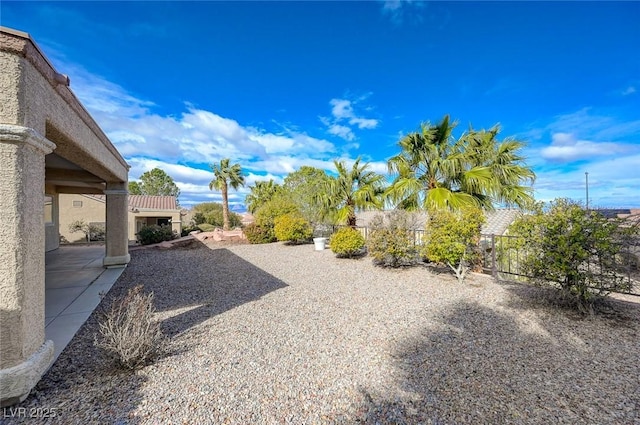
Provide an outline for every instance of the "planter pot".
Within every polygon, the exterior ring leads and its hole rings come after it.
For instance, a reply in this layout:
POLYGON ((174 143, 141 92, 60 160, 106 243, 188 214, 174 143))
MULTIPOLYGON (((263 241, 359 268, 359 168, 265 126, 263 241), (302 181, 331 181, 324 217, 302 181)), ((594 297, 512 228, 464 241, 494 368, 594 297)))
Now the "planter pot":
POLYGON ((313 239, 316 251, 320 251, 325 249, 327 238, 321 238, 315 238, 313 239))

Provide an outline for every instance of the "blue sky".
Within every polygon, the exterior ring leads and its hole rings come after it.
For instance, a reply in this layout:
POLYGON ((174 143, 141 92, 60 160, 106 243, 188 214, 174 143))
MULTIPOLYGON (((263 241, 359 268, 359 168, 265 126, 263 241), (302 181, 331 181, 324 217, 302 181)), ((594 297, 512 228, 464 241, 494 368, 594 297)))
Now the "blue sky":
MULTIPOLYGON (((71 87, 131 166, 130 180, 155 167, 163 168, 180 186, 182 206, 221 199, 207 188, 213 176, 209 164, 226 157, 241 164, 249 183, 273 178, 277 181, 304 164, 333 171, 333 159, 353 160, 360 155, 381 173, 386 173, 386 160, 398 152, 397 143, 402 135, 418 129, 422 121, 438 121, 446 114, 459 121, 458 135, 470 125, 479 130, 500 123, 503 137, 514 137, 527 142, 526 157, 536 173, 535 196, 542 201, 564 196, 585 201, 585 172, 589 173, 590 205, 640 208, 640 2, 415 2, 405 1, 297 2, 1 2, 1 25, 29 32, 60 73, 70 75, 71 87)), ((247 188, 231 194, 231 203, 242 203, 247 188)))

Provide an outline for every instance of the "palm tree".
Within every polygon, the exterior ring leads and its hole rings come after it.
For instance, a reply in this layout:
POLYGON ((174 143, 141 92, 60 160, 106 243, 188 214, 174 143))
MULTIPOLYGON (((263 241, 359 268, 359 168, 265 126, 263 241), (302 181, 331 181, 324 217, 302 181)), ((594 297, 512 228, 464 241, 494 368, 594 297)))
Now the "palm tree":
POLYGON ((251 192, 245 197, 245 203, 249 212, 253 214, 263 205, 282 189, 283 188, 271 179, 268 181, 256 181, 254 185, 249 187, 251 192))
POLYGON ((451 134, 457 123, 450 123, 449 116, 445 116, 437 125, 423 124, 420 132, 410 133, 398 142, 402 152, 388 160, 389 171, 396 177, 386 193, 398 206, 409 210, 439 208, 459 209, 465 206, 475 205, 491 210, 496 202, 523 207, 533 200, 531 188, 523 185, 528 181, 533 182, 535 176, 532 170, 524 165, 523 158, 518 152, 525 146, 520 142, 513 140, 498 142, 497 137, 500 127, 496 126, 489 131, 476 131, 471 128, 456 141, 451 134))
POLYGON ((336 177, 331 179, 324 184, 324 190, 318 195, 327 213, 334 214, 334 218, 337 223, 346 223, 353 228, 356 224, 356 210, 379 209, 384 205, 382 199, 384 180, 383 176, 369 170, 369 163, 360 165, 361 158, 358 157, 349 171, 345 162, 334 160, 334 164, 338 173, 336 177))
POLYGON ((245 182, 240 165, 238 164, 229 165, 230 159, 226 158, 221 160, 219 164, 212 164, 211 167, 214 174, 214 178, 209 185, 210 190, 220 190, 222 194, 223 208, 223 229, 228 231, 230 226, 229 217, 228 194, 228 187, 231 186, 234 190, 241 186, 244 186, 245 182))

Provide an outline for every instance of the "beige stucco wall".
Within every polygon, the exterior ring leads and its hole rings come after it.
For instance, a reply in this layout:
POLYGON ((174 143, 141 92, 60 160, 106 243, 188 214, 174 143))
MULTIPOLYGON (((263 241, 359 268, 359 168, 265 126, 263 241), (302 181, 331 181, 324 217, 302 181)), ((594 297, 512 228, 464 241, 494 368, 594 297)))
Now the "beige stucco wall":
MULTIPOLYGON (((68 228, 71 223, 78 220, 83 220, 87 223, 94 222, 105 222, 106 218, 106 207, 104 202, 87 196, 75 194, 59 194, 60 228, 60 235, 64 237, 68 242, 83 242, 85 238, 83 233, 73 233, 69 232, 68 228), (73 207, 73 201, 78 201, 82 202, 82 207, 73 207)), ((127 236, 129 241, 134 241, 137 239, 136 235, 137 229, 135 224, 139 221, 143 221, 145 225, 151 225, 156 224, 158 218, 171 218, 172 230, 175 230, 179 235, 181 231, 180 210, 158 210, 142 209, 135 213, 129 210, 127 215, 128 219, 127 236)))
POLYGON ((44 228, 45 230, 45 251, 50 251, 59 248, 59 211, 58 207, 59 203, 58 195, 55 190, 55 188, 50 188, 45 186, 45 195, 52 197, 52 201, 51 222, 45 222, 44 228))
POLYGON ((65 238, 68 242, 83 242, 87 240, 84 234, 80 232, 72 233, 69 230, 69 225, 75 221, 82 220, 86 223, 95 222, 105 223, 106 219, 106 207, 105 203, 87 196, 75 194, 59 194, 59 205, 60 235, 65 238), (82 203, 82 207, 73 207, 74 201, 82 203))
POLYGON ((44 153, 53 148, 53 144, 35 134, 16 129, 0 129, 0 156, 2 163, 0 170, 0 203, 3 213, 3 224, 0 228, 0 288, 1 294, 0 303, 0 368, 12 367, 23 361, 38 349, 44 340, 44 326, 33 326, 38 323, 44 324, 44 231, 44 215, 43 211, 44 191, 44 153), (12 133, 18 135, 15 141, 9 139, 12 133), (36 214, 22 213, 37 210, 36 214))

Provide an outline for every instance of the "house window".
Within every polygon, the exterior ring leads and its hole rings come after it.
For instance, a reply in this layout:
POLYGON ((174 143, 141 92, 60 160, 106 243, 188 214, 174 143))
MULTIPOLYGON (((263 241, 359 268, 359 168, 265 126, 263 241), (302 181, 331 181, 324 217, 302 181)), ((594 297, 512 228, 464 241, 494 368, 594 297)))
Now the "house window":
POLYGON ((81 201, 74 200, 73 203, 73 207, 76 208, 81 208, 83 206, 83 202, 81 201))
POLYGON ((53 225, 53 197, 49 196, 50 195, 45 195, 44 198, 44 219, 45 225, 53 225))
POLYGON ((157 220, 157 224, 160 226, 165 225, 169 225, 170 223, 170 219, 166 218, 158 218, 157 220))

